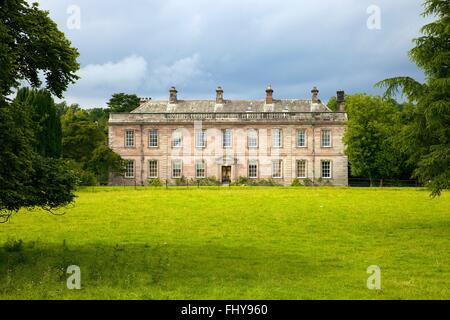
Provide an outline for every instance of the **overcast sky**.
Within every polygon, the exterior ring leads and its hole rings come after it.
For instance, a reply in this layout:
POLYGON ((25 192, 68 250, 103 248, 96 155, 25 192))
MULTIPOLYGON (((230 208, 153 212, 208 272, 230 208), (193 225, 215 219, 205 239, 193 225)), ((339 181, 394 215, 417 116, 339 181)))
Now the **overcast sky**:
POLYGON ((169 86, 176 85, 180 99, 212 99, 217 85, 223 86, 225 98, 262 99, 267 83, 273 84, 275 98, 310 98, 311 87, 318 86, 321 100, 327 101, 336 91, 378 93, 373 87, 376 82, 390 76, 407 75, 423 80, 422 74, 408 58, 407 53, 413 46, 412 39, 419 35, 419 28, 428 21, 420 16, 422 10, 421 0, 241 0, 138 0, 128 1, 110 0, 106 1, 78 0, 39 0, 40 6, 48 11, 59 27, 79 50, 81 67, 78 73, 81 79, 66 92, 65 99, 70 103, 77 103, 87 108, 105 105, 111 94, 118 92, 135 93, 140 96, 167 99, 169 86), (381 29, 368 29, 367 22, 374 12, 371 5, 380 7, 381 29), (77 26, 77 7, 80 11, 79 30, 77 26))

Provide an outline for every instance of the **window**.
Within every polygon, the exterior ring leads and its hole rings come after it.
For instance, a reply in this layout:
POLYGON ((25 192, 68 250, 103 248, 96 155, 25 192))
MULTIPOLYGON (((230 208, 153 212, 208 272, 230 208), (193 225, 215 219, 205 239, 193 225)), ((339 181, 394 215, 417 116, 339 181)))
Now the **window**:
POLYGON ((134 147, 135 144, 134 139, 134 131, 132 130, 126 130, 125 133, 125 147, 134 147))
POLYGON ((327 129, 323 129, 321 133, 321 146, 324 147, 331 147, 331 131, 327 129))
POLYGON ((249 162, 248 169, 248 177, 251 178, 257 178, 258 176, 258 167, 257 162, 256 160, 252 160, 249 162))
POLYGON ((282 134, 281 129, 272 129, 272 147, 277 148, 281 148, 282 146, 282 134))
POLYGON ((182 174, 182 161, 180 160, 173 160, 172 163, 172 177, 175 178, 181 178, 182 174))
POLYGON ((155 148, 153 147, 158 147, 158 130, 156 129, 151 129, 149 132, 149 147, 155 148))
POLYGON ((296 174, 297 178, 305 178, 307 177, 306 172, 306 160, 297 160, 296 165, 296 174))
POLYGON ((232 130, 230 129, 226 129, 222 131, 223 137, 223 148, 231 148, 232 146, 232 130))
POLYGON ((158 176, 158 161, 156 160, 150 160, 149 163, 149 178, 157 178, 158 176))
POLYGON ((126 163, 125 174, 125 178, 134 178, 134 160, 128 160, 126 163))
POLYGON ((202 148, 206 147, 206 130, 197 130, 196 133, 196 148, 202 148))
POLYGON ((297 131, 297 147, 306 147, 306 130, 304 129, 302 129, 297 131))
POLYGON ((323 160, 321 163, 321 177, 324 178, 331 178, 331 161, 329 160, 323 160))
POLYGON ((249 130, 248 131, 248 147, 251 148, 257 148, 258 146, 258 134, 256 130, 255 129, 251 129, 249 130))
POLYGON ((276 160, 272 162, 272 178, 281 178, 282 176, 282 160, 276 160))
POLYGON ((172 147, 175 148, 181 148, 182 146, 182 132, 179 130, 175 130, 172 135, 172 147))
POLYGON ((205 178, 205 162, 202 160, 196 162, 196 178, 205 178))

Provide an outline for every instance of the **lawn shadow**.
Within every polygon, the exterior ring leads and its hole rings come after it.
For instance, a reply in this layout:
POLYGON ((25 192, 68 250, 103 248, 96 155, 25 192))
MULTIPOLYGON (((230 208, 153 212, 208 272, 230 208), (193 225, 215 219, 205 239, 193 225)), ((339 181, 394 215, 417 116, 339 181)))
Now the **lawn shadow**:
MULTIPOLYGON (((99 288, 109 290, 111 298, 117 298, 113 291, 125 293, 121 298, 135 297, 140 298, 161 298, 161 296, 153 296, 151 292, 167 292, 162 298, 173 298, 169 292, 176 292, 187 298, 200 295, 223 288, 251 288, 267 285, 289 285, 293 280, 298 281, 298 276, 310 277, 312 273, 317 274, 317 268, 300 255, 268 249, 264 252, 259 248, 249 246, 231 247, 213 244, 184 245, 163 243, 106 245, 101 243, 81 246, 71 246, 70 243, 52 244, 37 241, 24 243, 17 248, 6 246, 0 249, 0 298, 53 299, 64 298, 67 294, 73 298, 73 293, 69 294, 66 286, 68 265, 80 266, 82 289, 93 293, 99 288)), ((84 299, 81 292, 76 298, 84 299)), ((98 298, 103 298, 100 292, 98 298)))

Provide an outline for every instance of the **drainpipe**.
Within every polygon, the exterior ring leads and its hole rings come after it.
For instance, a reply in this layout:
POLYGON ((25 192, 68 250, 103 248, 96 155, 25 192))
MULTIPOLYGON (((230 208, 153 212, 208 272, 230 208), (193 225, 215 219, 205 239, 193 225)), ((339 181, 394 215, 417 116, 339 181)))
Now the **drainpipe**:
POLYGON ((312 152, 313 158, 313 175, 312 180, 314 184, 315 181, 315 156, 316 158, 315 151, 315 127, 314 125, 312 126, 313 132, 313 148, 312 152))
POLYGON ((141 185, 144 186, 144 151, 143 134, 143 126, 141 123, 140 127, 141 145, 141 185))

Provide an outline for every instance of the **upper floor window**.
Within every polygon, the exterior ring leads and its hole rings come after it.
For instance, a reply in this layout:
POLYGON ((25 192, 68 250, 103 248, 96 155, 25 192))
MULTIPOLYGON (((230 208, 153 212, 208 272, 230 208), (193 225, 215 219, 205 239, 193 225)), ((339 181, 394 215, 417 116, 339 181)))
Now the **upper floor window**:
POLYGON ((230 129, 226 129, 222 131, 223 139, 223 148, 231 148, 232 146, 232 130, 230 129))
POLYGON ((156 129, 151 129, 149 132, 149 147, 158 147, 158 130, 156 129))
POLYGON ((180 160, 173 160, 172 163, 172 177, 175 178, 181 178, 182 174, 182 161, 180 160))
POLYGON ((256 130, 254 129, 249 129, 248 132, 247 136, 248 140, 248 147, 251 148, 257 148, 258 146, 258 134, 256 130))
POLYGON ((177 148, 181 148, 182 146, 182 132, 179 130, 175 130, 172 135, 172 147, 177 148))
POLYGON ((134 178, 135 176, 135 164, 134 160, 129 160, 126 162, 125 173, 125 178, 134 178))
POLYGON ((331 178, 331 161, 329 160, 322 160, 321 163, 321 177, 324 178, 331 178))
POLYGON ((272 178, 282 178, 282 160, 274 160, 272 163, 272 178))
POLYGON ((156 160, 150 160, 149 163, 149 178, 157 178, 158 176, 158 161, 156 160))
POLYGON ((248 177, 251 178, 257 178, 258 176, 258 164, 256 160, 251 160, 250 162, 249 160, 248 171, 248 177))
POLYGON ((283 147, 282 146, 282 133, 281 129, 272 129, 272 147, 279 148, 283 147))
POLYGON ((305 129, 301 129, 297 131, 297 147, 306 147, 306 131, 305 129))
POLYGON ((305 178, 307 177, 306 172, 306 160, 297 160, 296 163, 296 177, 299 178, 305 178))
POLYGON ((328 129, 323 129, 321 132, 321 146, 324 147, 331 147, 331 131, 328 129))
POLYGON ((196 147, 198 148, 202 148, 206 147, 206 130, 196 130, 196 134, 195 132, 196 138, 196 147))
POLYGON ((135 143, 134 130, 126 130, 125 133, 125 147, 134 147, 135 145, 135 143))
POLYGON ((196 174, 196 178, 205 178, 206 174, 205 161, 201 160, 200 160, 196 162, 196 168, 195 166, 196 174))

